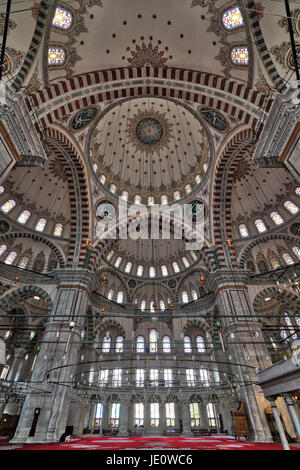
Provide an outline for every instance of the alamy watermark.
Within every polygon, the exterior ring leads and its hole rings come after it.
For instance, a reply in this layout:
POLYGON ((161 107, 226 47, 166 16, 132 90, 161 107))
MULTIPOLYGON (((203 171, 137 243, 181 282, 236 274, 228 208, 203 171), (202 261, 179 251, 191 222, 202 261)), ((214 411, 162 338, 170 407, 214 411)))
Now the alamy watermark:
POLYGON ((98 221, 96 230, 96 234, 100 239, 143 240, 168 240, 172 239, 179 240, 185 240, 185 244, 186 250, 198 250, 203 248, 205 227, 204 221, 205 217, 205 210, 204 205, 197 207, 190 204, 154 205, 148 206, 141 204, 128 205, 127 202, 120 199, 117 213, 114 206, 109 203, 98 213, 98 221))

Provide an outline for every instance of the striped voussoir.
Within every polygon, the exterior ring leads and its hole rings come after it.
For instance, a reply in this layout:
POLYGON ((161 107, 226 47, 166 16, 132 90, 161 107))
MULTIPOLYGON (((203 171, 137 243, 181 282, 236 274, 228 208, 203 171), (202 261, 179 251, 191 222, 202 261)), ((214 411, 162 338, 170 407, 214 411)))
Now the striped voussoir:
POLYGON ((39 296, 41 298, 46 301, 49 314, 52 309, 52 301, 50 297, 46 291, 37 286, 31 285, 25 285, 25 286, 11 290, 3 296, 0 300, 0 310, 5 310, 10 307, 17 304, 20 300, 24 300, 31 297, 35 296, 39 296))
POLYGON ((149 96, 175 99, 217 109, 226 114, 230 118, 244 123, 254 128, 257 124, 259 114, 263 108, 267 113, 273 101, 265 95, 242 84, 212 74, 176 68, 166 67, 157 68, 153 67, 131 68, 123 67, 114 69, 87 73, 74 77, 69 80, 64 80, 31 94, 31 100, 26 100, 29 111, 33 110, 32 106, 38 109, 38 114, 41 124, 45 128, 56 121, 64 120, 70 115, 87 106, 96 105, 100 103, 117 101, 126 98, 133 98, 143 96, 149 96))
POLYGON ((275 298, 283 303, 285 307, 290 309, 295 310, 295 314, 299 312, 300 304, 300 296, 294 295, 296 294, 286 289, 280 288, 281 292, 279 292, 279 288, 274 286, 275 287, 269 287, 261 291, 254 299, 253 306, 255 313, 259 313, 259 308, 261 301, 268 297, 275 299, 275 298))
POLYGON ((89 238, 89 231, 90 213, 89 206, 88 185, 84 170, 76 150, 66 136, 54 129, 49 128, 47 131, 47 136, 57 143, 57 146, 51 145, 51 141, 47 142, 58 158, 64 160, 63 153, 60 152, 60 149, 67 153, 75 167, 78 177, 79 187, 75 187, 74 179, 69 164, 66 168, 66 173, 69 187, 70 203, 70 243, 67 261, 66 264, 66 268, 72 267, 74 261, 75 251, 78 251, 78 268, 84 268, 87 250, 86 240, 89 238), (81 212, 79 215, 81 222, 79 235, 78 232, 78 215, 77 211, 78 207, 81 207, 81 212), (78 238, 76 238, 80 235, 80 246, 76 246, 78 238), (78 199, 80 197, 80 205, 78 199))
POLYGON ((255 2, 252 0, 247 0, 247 9, 249 9, 248 16, 249 20, 252 30, 255 44, 260 55, 260 57, 269 76, 277 90, 282 93, 286 91, 286 86, 284 82, 278 73, 267 47, 261 30, 260 25, 255 8, 255 2))
MULTIPOLYGON (((244 153, 249 151, 249 147, 252 145, 253 129, 246 129, 235 135, 229 142, 218 159, 215 170, 213 190, 213 205, 212 203, 213 213, 214 229, 213 234, 220 268, 228 268, 225 253, 226 239, 232 239, 231 197, 233 182, 233 178, 236 168, 243 157, 244 153)), ((237 269, 238 265, 232 248, 228 247, 231 255, 232 267, 237 269)))

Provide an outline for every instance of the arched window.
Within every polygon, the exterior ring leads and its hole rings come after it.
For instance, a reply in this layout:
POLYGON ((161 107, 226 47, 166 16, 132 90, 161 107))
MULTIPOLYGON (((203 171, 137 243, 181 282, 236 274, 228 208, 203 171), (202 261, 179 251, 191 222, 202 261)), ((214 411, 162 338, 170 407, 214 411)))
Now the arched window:
MULTIPOLYGON (((300 316, 298 315, 296 315, 294 316, 295 322, 298 328, 299 327, 300 329, 300 316)), ((299 333, 298 334, 299 336, 299 333)))
POLYGON ((190 184, 187 184, 185 187, 185 192, 188 193, 192 191, 192 188, 190 184))
POLYGON ((154 205, 154 203, 155 201, 153 196, 149 196, 148 199, 148 205, 154 205))
POLYGON ((161 311, 165 311, 165 302, 162 300, 160 300, 160 309, 161 311))
POLYGON ((177 262, 173 261, 175 262, 172 262, 172 266, 175 273, 179 273, 180 271, 180 269, 177 262))
POLYGON ((201 178, 202 179, 200 174, 198 174, 195 176, 195 180, 196 184, 199 184, 201 182, 201 178))
POLYGON ((286 253, 282 253, 282 257, 284 261, 287 265, 291 265, 294 264, 294 260, 293 259, 290 255, 291 254, 284 252, 286 253))
POLYGON ((255 222, 256 227, 259 233, 263 233, 263 232, 267 231, 267 229, 265 225, 265 224, 262 219, 256 219, 255 222))
POLYGON ((122 257, 117 257, 117 258, 114 264, 114 267, 119 268, 120 265, 122 261, 122 257))
POLYGON ((136 352, 139 353, 144 353, 145 351, 145 340, 143 336, 138 336, 136 339, 136 352))
POLYGON ((121 198, 122 199, 126 201, 128 200, 128 197, 129 195, 127 191, 122 191, 121 198))
POLYGON ((298 206, 297 206, 291 201, 286 201, 284 202, 284 206, 291 214, 295 215, 294 214, 298 213, 299 209, 298 206))
POLYGON ((108 293, 107 297, 109 300, 113 300, 113 298, 114 292, 111 288, 108 293))
POLYGON ((123 303, 123 298, 124 296, 123 291, 119 291, 117 295, 117 297, 116 302, 120 304, 123 303))
POLYGON ((197 351, 198 353, 202 353, 206 352, 205 341, 203 337, 204 336, 197 336, 196 339, 196 343, 197 351))
POLYGON ((243 17, 239 8, 238 7, 234 7, 225 11, 222 16, 222 21, 225 28, 225 29, 229 30, 229 31, 240 27, 244 25, 243 17))
POLYGON ((31 214, 32 213, 28 210, 24 210, 24 212, 23 210, 17 219, 18 222, 22 224, 25 224, 29 218, 31 214))
POLYGON ((110 338, 109 334, 106 334, 103 339, 102 344, 102 352, 105 353, 109 353, 111 348, 111 336, 110 338))
POLYGON ((278 212, 274 211, 270 213, 270 216, 276 225, 280 225, 280 224, 284 223, 284 219, 282 218, 278 212))
POLYGON ((151 329, 149 333, 149 341, 150 353, 157 353, 158 349, 158 334, 157 330, 153 329, 151 329))
POLYGON ((297 335, 294 330, 292 321, 288 313, 286 312, 284 312, 284 319, 289 332, 289 335, 292 335, 292 337, 294 340, 297 339, 297 335))
POLYGON ((141 204, 142 200, 141 196, 139 195, 135 195, 134 202, 136 204, 141 204))
POLYGON ((124 352, 124 341, 123 336, 118 336, 116 337, 115 348, 115 352, 119 354, 124 352))
POLYGON ((142 300, 140 307, 141 312, 142 311, 145 311, 146 305, 146 300, 142 300))
POLYGON ((286 340, 283 342, 288 343, 288 340, 286 339, 288 336, 288 334, 285 328, 283 327, 281 327, 280 330, 280 335, 283 340, 286 340))
POLYGON ((63 232, 63 225, 61 223, 57 223, 54 228, 53 235, 57 237, 61 237, 63 232))
POLYGON ((153 313, 155 312, 155 303, 152 299, 152 301, 150 301, 150 312, 153 313))
POLYGON ((144 274, 143 273, 144 269, 142 265, 139 265, 137 269, 136 275, 140 277, 144 274))
POLYGON ((5 244, 1 244, 0 247, 0 256, 2 256, 2 255, 7 249, 7 245, 5 244))
POLYGON ((100 177, 100 183, 103 185, 105 185, 106 181, 106 177, 103 173, 100 177))
POLYGON ((98 168, 98 167, 97 163, 93 163, 93 166, 92 164, 94 172, 96 173, 98 168))
POLYGON ((293 253, 296 255, 299 260, 300 258, 300 248, 296 246, 293 246, 292 249, 293 253))
POLYGON ((197 294, 196 290, 193 289, 191 292, 192 299, 195 301, 196 300, 198 300, 198 292, 197 294))
POLYGON ((129 273, 128 274, 130 273, 132 268, 132 264, 131 262, 127 262, 125 269, 125 273, 129 273))
POLYGON ((1 206, 1 210, 5 213, 7 214, 8 213, 15 207, 16 203, 16 201, 15 201, 11 199, 7 201, 1 206))
POLYGON ((116 189, 117 189, 115 185, 113 184, 111 184, 109 190, 113 193, 115 194, 116 193, 116 189))
POLYGON ((273 259, 271 262, 272 267, 274 270, 280 267, 280 264, 278 260, 277 259, 273 259))
POLYGON ((19 261, 17 266, 22 269, 26 268, 27 264, 28 266, 29 261, 29 257, 25 256, 23 256, 19 261))
POLYGON ((156 275, 156 271, 154 266, 151 266, 149 269, 149 277, 154 278, 156 275))
POLYGON ((196 254, 192 249, 190 252, 190 254, 194 261, 197 261, 198 259, 197 255, 196 254))
POLYGON ((191 338, 188 336, 184 336, 184 353, 192 353, 192 345, 191 338))
POLYGON ((5 189, 4 186, 0 185, 0 195, 4 193, 5 189))
POLYGON ((37 222, 35 226, 35 230, 41 232, 43 232, 45 229, 47 222, 48 221, 44 218, 40 218, 37 222))
POLYGON ((242 238, 250 237, 249 236, 249 232, 247 226, 244 224, 240 224, 239 227, 239 231, 242 238))
POLYGON ((205 173, 207 172, 208 168, 208 163, 204 163, 203 165, 203 169, 205 173))
POLYGON ((190 267, 190 264, 186 257, 182 257, 182 261, 184 265, 186 268, 190 267))
POLYGON ((296 187, 295 192, 296 195, 300 196, 300 187, 296 187))
POLYGON ((56 9, 52 23, 52 25, 61 29, 66 30, 70 28, 72 24, 72 14, 67 10, 59 6, 56 9))
POLYGON ((248 65, 248 58, 249 60, 248 54, 248 50, 247 46, 235 46, 230 49, 230 59, 233 65, 241 65, 243 66, 248 65))
POLYGON ((12 265, 15 260, 17 256, 17 252, 15 251, 11 251, 7 256, 5 259, 5 264, 10 265, 12 265))
POLYGON ((66 59, 66 52, 64 48, 65 47, 60 46, 58 47, 54 46, 50 46, 48 49, 48 65, 52 66, 56 66, 63 65, 66 59))
POLYGON ((166 265, 162 265, 161 267, 161 271, 163 276, 168 276, 168 270, 166 265))
POLYGON ((185 291, 183 291, 182 294, 182 299, 183 303, 188 303, 189 301, 188 293, 185 291))
POLYGON ((171 340, 169 336, 163 336, 162 341, 163 353, 171 353, 171 340))
POLYGON ((107 256, 107 260, 110 261, 114 254, 114 250, 111 250, 107 256))
POLYGON ((173 194, 174 201, 175 200, 176 200, 180 199, 181 196, 179 191, 175 191, 173 194))
POLYGON ((166 195, 162 195, 161 198, 161 204, 164 205, 168 204, 168 197, 166 195))

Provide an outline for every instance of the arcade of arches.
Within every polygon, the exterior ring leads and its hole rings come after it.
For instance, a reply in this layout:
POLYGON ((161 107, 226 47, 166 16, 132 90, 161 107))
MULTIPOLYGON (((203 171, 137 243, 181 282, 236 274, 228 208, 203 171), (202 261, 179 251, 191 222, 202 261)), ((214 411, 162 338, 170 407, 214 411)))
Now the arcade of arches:
POLYGON ((299 367, 300 323, 300 136, 298 94, 300 27, 300 11, 292 1, 288 16, 284 1, 220 0, 109 0, 41 1, 23 0, 21 13, 17 0, 1 4, 0 22, 3 52, 0 97, 0 436, 9 436, 10 443, 58 443, 65 435, 93 434, 127 436, 169 435, 190 436, 216 433, 239 434, 254 442, 281 442, 286 450, 291 443, 300 442, 300 376, 299 367), (201 244, 190 242, 194 233, 201 234, 201 244), (235 418, 239 409, 241 427, 235 418))

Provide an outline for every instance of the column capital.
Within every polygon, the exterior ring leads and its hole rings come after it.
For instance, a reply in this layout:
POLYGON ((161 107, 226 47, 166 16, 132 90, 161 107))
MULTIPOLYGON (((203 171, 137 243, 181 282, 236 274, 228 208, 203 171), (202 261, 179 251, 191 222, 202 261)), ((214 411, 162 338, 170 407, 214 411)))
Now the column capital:
POLYGON ((94 273, 86 269, 78 269, 74 270, 70 269, 61 269, 56 271, 55 272, 55 278, 58 285, 57 286, 58 289, 81 289, 89 293, 96 285, 96 279, 94 273))

